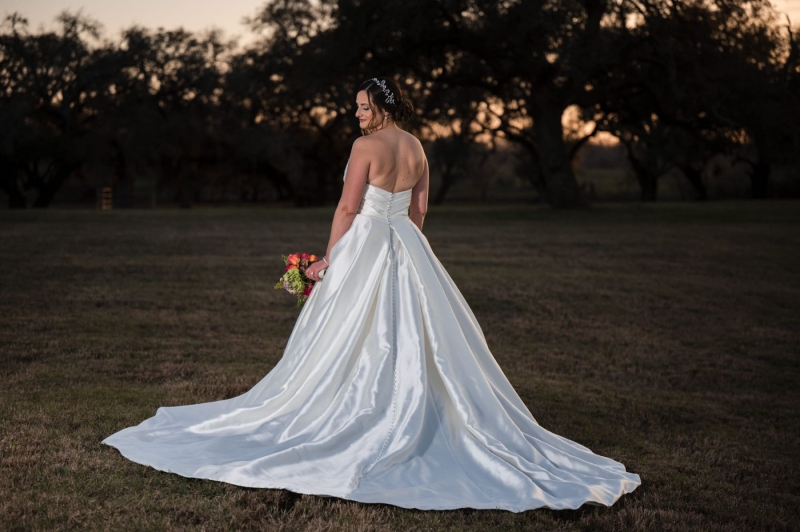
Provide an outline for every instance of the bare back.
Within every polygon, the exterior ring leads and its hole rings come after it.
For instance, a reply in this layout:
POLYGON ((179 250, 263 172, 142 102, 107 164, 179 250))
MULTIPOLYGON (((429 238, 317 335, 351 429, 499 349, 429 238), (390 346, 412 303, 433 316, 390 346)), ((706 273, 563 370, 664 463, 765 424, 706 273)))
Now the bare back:
POLYGON ((425 168, 426 158, 421 144, 417 138, 401 129, 393 127, 382 130, 362 138, 369 141, 370 163, 367 183, 390 192, 399 192, 411 189, 416 185, 422 176, 425 168))

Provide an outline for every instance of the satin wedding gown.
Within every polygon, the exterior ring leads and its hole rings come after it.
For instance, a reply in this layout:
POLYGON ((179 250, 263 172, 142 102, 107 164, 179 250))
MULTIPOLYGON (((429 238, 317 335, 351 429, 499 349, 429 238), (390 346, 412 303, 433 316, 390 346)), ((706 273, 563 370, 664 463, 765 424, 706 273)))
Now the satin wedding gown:
POLYGON ((501 509, 517 512, 535 508, 574 509, 586 503, 608 506, 640 485, 640 478, 617 462, 539 426, 494 359, 475 316, 421 232, 408 216, 412 190, 393 193, 368 184, 352 226, 331 249, 331 262, 324 279, 317 284, 302 308, 278 365, 248 392, 230 399, 194 405, 159 408, 155 416, 103 440, 132 461, 186 477, 208 479, 249 487, 282 488, 295 492, 420 509, 501 509))

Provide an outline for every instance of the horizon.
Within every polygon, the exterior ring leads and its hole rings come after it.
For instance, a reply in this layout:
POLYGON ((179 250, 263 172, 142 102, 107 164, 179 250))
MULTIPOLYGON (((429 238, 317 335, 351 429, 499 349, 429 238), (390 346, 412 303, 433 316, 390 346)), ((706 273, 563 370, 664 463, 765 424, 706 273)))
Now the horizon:
MULTIPOLYGON (((141 0, 136 3, 111 3, 101 0, 82 0, 78 2, 71 0, 3 0, 3 18, 15 12, 26 18, 32 31, 52 28, 59 13, 65 10, 72 12, 80 11, 101 24, 105 37, 118 38, 122 30, 135 25, 151 28, 175 29, 181 27, 194 33, 214 29, 221 29, 226 40, 238 37, 238 45, 245 46, 255 40, 256 36, 242 23, 244 18, 254 16, 267 2, 263 0, 229 0, 225 3, 211 2, 194 2, 187 0, 141 0)), ((777 10, 788 15, 794 28, 800 24, 800 0, 771 0, 777 10)))

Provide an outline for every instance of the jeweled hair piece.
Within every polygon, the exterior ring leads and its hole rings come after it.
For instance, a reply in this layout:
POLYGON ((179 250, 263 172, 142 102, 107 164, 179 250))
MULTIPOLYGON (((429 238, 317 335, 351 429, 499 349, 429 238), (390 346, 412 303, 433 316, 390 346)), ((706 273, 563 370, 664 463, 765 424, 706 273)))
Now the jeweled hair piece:
POLYGON ((386 84, 384 80, 378 80, 378 78, 371 78, 382 90, 386 96, 385 103, 395 104, 394 95, 392 91, 386 87, 386 84))

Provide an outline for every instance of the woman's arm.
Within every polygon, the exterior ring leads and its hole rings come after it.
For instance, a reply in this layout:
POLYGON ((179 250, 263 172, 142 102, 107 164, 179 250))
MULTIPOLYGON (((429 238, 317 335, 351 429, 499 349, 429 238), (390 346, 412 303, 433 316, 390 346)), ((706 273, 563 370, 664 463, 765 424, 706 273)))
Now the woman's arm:
POLYGON ((368 141, 364 136, 355 141, 352 148, 341 198, 335 212, 332 224, 330 237, 326 252, 327 260, 332 260, 330 254, 331 250, 341 237, 350 229, 361 202, 369 173, 370 164, 369 153, 366 145, 368 141))
POLYGON ((413 188, 412 193, 410 209, 410 218, 415 225, 421 230, 423 225, 425 215, 427 211, 429 182, 429 170, 427 158, 425 158, 423 172, 421 178, 413 188))

